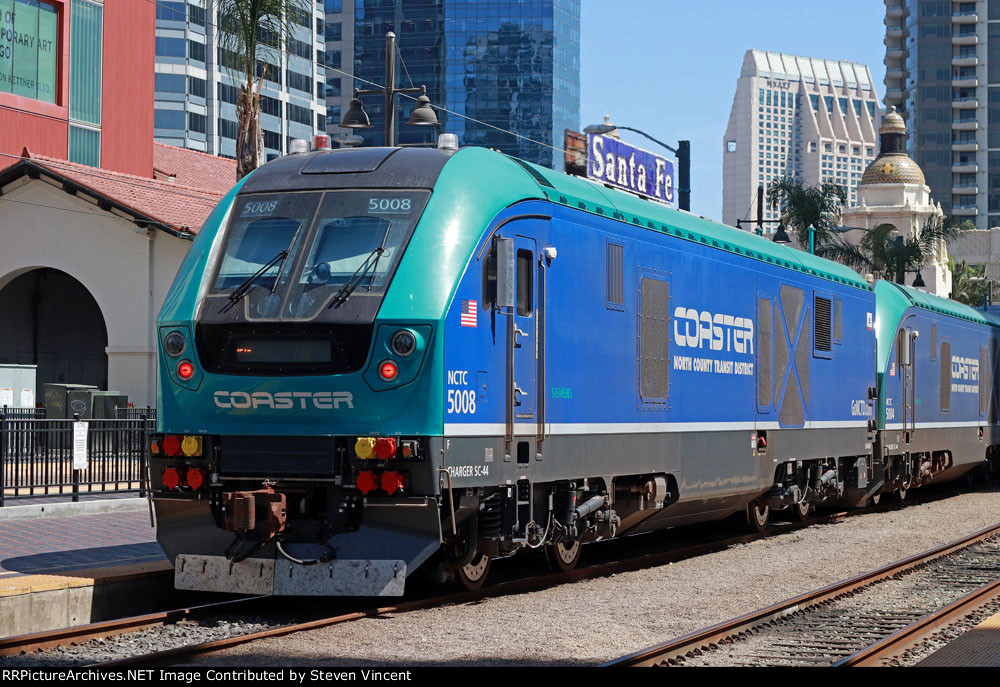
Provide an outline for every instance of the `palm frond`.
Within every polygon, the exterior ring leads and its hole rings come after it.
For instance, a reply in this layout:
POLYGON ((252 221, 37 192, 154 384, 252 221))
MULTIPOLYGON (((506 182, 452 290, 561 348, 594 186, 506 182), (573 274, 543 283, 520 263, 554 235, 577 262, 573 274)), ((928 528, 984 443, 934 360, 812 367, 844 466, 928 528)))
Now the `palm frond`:
POLYGON ((234 80, 241 84, 237 105, 238 132, 237 139, 237 180, 259 166, 263 152, 263 133, 260 126, 260 88, 269 68, 274 68, 280 75, 281 53, 287 51, 288 40, 293 36, 297 20, 304 14, 311 17, 311 0, 207 0, 207 9, 210 14, 215 13, 220 52, 219 61, 234 80))

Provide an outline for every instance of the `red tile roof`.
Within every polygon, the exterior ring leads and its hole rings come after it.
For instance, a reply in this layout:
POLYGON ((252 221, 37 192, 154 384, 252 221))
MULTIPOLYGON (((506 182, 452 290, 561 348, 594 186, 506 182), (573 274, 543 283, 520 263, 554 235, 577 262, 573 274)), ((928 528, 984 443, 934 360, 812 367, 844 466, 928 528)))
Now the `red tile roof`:
MULTIPOLYGON (((20 165, 29 162, 94 193, 178 232, 186 232, 196 234, 208 216, 232 184, 223 188, 219 182, 206 189, 189 186, 173 181, 153 179, 110 171, 40 155, 33 155, 25 148, 20 165)), ((171 159, 178 161, 186 158, 171 153, 171 159)), ((197 165, 198 170, 208 169, 208 165, 197 165)), ((232 178, 235 179, 235 163, 232 163, 232 178)), ((188 172, 187 177, 192 180, 194 175, 188 172)), ((198 153, 194 154, 201 157, 211 157, 198 153)))
POLYGON ((181 185, 224 193, 228 192, 237 182, 235 160, 215 156, 200 152, 155 142, 153 147, 154 163, 154 177, 158 179, 171 180, 181 185))

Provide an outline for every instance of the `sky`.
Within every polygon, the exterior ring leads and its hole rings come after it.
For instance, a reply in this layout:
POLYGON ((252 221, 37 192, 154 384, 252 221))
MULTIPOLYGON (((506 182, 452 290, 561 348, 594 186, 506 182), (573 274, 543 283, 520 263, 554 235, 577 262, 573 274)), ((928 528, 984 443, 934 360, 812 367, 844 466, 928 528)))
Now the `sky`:
MULTIPOLYGON (((639 129, 671 145, 682 139, 691 140, 691 210, 696 213, 721 221, 723 139, 746 50, 755 49, 835 60, 848 59, 869 66, 880 102, 884 96, 884 3, 880 0, 839 0, 825 3, 812 0, 617 0, 582 0, 581 39, 581 129, 610 115, 612 123, 639 129)), ((624 141, 660 154, 668 152, 638 134, 620 132, 624 141)))

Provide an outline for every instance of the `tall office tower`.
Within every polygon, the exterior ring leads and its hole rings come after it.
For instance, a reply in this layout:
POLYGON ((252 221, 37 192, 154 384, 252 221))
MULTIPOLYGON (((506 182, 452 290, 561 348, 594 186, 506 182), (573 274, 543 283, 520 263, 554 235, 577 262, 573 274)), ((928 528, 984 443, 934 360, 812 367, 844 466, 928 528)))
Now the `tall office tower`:
POLYGON ((979 229, 1000 226, 1000 0, 955 1, 931 0, 886 0, 886 105, 895 105, 905 119, 911 132, 907 150, 922 168, 934 199, 940 202, 946 215, 958 219, 973 219, 979 229))
MULTIPOLYGON (((324 0, 325 16, 325 41, 324 64, 326 71, 326 131, 333 138, 335 145, 346 137, 354 135, 352 131, 339 127, 344 112, 346 112, 353 94, 354 42, 354 0, 324 0)), ((358 84, 358 88, 365 88, 364 84, 358 84)))
MULTIPOLYGON (((441 127, 410 127, 405 124, 416 102, 406 97, 397 96, 397 142, 404 144, 433 144, 440 132, 456 132, 461 145, 486 146, 546 166, 562 169, 564 130, 579 128, 580 0, 526 0, 516 3, 490 3, 467 0, 356 0, 354 11, 354 75, 360 88, 368 88, 361 79, 381 84, 385 78, 385 34, 392 30, 397 36, 396 86, 403 87, 426 85, 431 103, 453 112, 437 111, 441 127), (525 138, 517 138, 504 131, 512 131, 525 138)), ((384 101, 379 95, 362 98, 374 128, 358 130, 369 146, 384 144, 384 101)))
MULTIPOLYGON (((156 58, 154 133, 155 141, 231 157, 235 157, 237 130, 236 103, 242 78, 229 67, 235 64, 234 56, 219 44, 217 15, 215 9, 206 9, 205 0, 156 1, 156 58)), ((292 35, 284 37, 262 36, 263 43, 285 49, 258 49, 257 72, 264 75, 261 93, 261 123, 267 160, 287 152, 288 141, 294 138, 310 139, 315 132, 324 132, 326 113, 324 51, 324 10, 322 4, 310 2, 307 10, 293 16, 294 29, 292 35)))
MULTIPOLYGON (((747 50, 723 143, 723 222, 734 226, 737 219, 757 218, 756 194, 759 184, 765 187, 782 177, 791 177, 808 186, 828 182, 845 186, 848 206, 855 203, 862 172, 876 154, 880 111, 868 66, 844 60, 834 61, 753 50, 747 50)), ((764 219, 778 220, 779 211, 765 208, 764 219)), ((764 233, 773 233, 777 224, 765 224, 764 233)))

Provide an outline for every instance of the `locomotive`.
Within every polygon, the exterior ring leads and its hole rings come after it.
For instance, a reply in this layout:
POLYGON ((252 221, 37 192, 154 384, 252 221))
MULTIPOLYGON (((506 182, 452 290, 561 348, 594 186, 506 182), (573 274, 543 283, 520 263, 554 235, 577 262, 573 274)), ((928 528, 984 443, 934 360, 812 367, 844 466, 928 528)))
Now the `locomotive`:
POLYGON ((972 308, 888 282, 871 284, 846 267, 636 196, 483 149, 365 148, 293 154, 270 162, 240 181, 207 219, 177 275, 158 319, 158 426, 149 443, 149 470, 160 544, 173 562, 177 588, 276 595, 400 595, 418 569, 475 588, 485 581, 492 559, 542 547, 554 569, 572 569, 584 543, 744 514, 752 528, 764 528, 773 509, 801 518, 820 503, 857 506, 996 463, 997 399, 993 381, 1000 321, 972 308))

